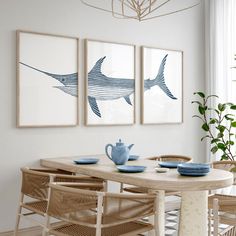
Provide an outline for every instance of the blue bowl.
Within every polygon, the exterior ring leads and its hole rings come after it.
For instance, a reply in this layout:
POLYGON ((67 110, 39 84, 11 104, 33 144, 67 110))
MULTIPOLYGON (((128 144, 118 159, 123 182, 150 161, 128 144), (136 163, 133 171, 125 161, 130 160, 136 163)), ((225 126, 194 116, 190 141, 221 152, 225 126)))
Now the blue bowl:
POLYGON ((128 161, 133 161, 139 159, 139 155, 129 155, 129 157, 128 161))
POLYGON ((210 167, 210 165, 205 163, 182 163, 178 165, 179 168, 188 169, 209 169, 210 167))
POLYGON ((180 172, 179 170, 179 174, 185 176, 191 176, 195 177, 200 176, 205 176, 209 173, 208 172, 206 173, 202 173, 204 172, 200 173, 202 172, 196 173, 191 172, 193 173, 189 172, 189 173, 184 172, 180 172))
POLYGON ((209 169, 201 169, 203 170, 196 169, 198 170, 190 169, 192 170, 188 169, 184 169, 178 168, 179 173, 180 172, 189 173, 207 173, 211 170, 209 169))
POLYGON ((177 168, 178 165, 182 163, 183 162, 158 162, 159 166, 163 167, 172 168, 177 168))
POLYGON ((75 162, 73 163, 78 164, 95 164, 100 160, 96 158, 81 158, 73 161, 75 162))
POLYGON ((121 172, 130 173, 134 173, 143 172, 146 168, 146 166, 139 166, 123 165, 119 165, 121 166, 117 166, 117 169, 121 172))

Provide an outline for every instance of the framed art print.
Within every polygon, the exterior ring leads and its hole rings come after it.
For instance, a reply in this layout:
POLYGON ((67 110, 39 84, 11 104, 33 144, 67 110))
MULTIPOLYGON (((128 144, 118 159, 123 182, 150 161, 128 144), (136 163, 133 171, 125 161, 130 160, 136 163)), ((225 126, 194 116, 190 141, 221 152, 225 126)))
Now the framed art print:
POLYGON ((86 117, 85 115, 86 125, 122 125, 133 124, 135 120, 135 46, 123 44, 98 41, 90 40, 86 40, 86 94, 85 103, 86 117))
POLYGON ((181 123, 183 119, 182 108, 182 103, 183 63, 183 55, 182 51, 178 51, 161 49, 145 47, 142 47, 142 115, 141 119, 143 124, 175 123, 181 123))
POLYGON ((33 127, 56 126, 72 126, 77 125, 78 121, 78 45, 79 39, 77 38, 38 33, 22 31, 17 31, 17 123, 18 127, 33 127))

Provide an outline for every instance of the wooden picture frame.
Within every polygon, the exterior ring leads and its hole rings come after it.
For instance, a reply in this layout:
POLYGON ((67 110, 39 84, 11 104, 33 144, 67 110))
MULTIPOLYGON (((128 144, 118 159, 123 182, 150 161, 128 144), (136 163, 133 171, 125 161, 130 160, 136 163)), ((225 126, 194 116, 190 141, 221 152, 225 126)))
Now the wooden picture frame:
POLYGON ((78 70, 78 62, 79 38, 58 35, 34 32, 18 30, 17 32, 17 127, 47 127, 70 126, 76 126, 78 123, 78 70))
POLYGON ((142 46, 141 48, 142 60, 142 79, 141 92, 142 96, 141 121, 142 124, 160 124, 183 123, 183 52, 181 51, 155 48, 142 46))
POLYGON ((85 41, 85 75, 86 79, 85 86, 85 125, 131 125, 135 123, 135 53, 136 47, 133 45, 87 39, 85 41))

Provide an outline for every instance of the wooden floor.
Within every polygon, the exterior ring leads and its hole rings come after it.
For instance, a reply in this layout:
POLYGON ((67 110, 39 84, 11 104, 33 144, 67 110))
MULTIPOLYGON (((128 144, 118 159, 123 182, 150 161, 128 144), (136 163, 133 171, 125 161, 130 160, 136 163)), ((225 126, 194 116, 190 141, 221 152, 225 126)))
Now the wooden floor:
MULTIPOLYGON (((30 227, 32 228, 23 229, 19 230, 19 232, 18 236, 42 236, 42 228, 40 227, 30 227)), ((13 231, 8 231, 10 232, 0 233, 0 236, 11 236, 15 235, 13 233, 13 231)))

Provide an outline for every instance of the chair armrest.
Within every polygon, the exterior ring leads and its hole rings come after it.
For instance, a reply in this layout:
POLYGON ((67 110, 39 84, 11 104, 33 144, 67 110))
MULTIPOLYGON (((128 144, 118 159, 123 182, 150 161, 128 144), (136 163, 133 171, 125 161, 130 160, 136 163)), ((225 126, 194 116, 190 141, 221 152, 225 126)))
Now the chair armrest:
POLYGON ((101 189, 105 186, 101 183, 85 183, 69 182, 71 183, 67 182, 56 182, 54 183, 61 186, 70 187, 86 188, 92 187, 90 188, 96 187, 100 187, 101 189))

